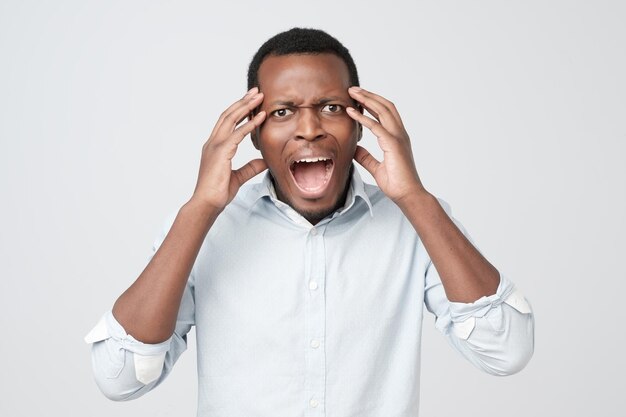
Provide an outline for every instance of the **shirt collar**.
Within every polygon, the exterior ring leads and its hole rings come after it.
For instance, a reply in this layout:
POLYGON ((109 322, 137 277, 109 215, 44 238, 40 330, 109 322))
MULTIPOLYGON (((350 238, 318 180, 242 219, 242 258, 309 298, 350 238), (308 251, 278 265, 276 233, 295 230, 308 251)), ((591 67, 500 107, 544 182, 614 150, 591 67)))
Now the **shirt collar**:
MULTIPOLYGON (((263 198, 267 198, 282 211, 292 208, 278 199, 276 193, 269 170, 263 176, 262 182, 256 184, 251 188, 249 193, 246 197, 250 202, 249 211, 263 198)), ((344 206, 337 211, 341 214, 351 209, 355 203, 357 197, 362 199, 367 205, 371 216, 373 217, 373 208, 370 200, 365 190, 365 184, 361 178, 357 168, 353 165, 352 173, 349 187, 344 206)))

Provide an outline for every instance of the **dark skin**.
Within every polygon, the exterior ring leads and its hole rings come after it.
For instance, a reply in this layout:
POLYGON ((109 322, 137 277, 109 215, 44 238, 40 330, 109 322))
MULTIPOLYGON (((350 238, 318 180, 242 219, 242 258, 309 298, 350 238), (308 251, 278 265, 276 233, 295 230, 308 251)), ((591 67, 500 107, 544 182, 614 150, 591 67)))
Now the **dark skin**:
POLYGON ((254 146, 259 149, 271 172, 278 198, 292 207, 314 225, 343 204, 357 142, 361 132, 359 124, 347 115, 346 109, 356 104, 347 92, 350 85, 348 70, 342 60, 334 55, 324 54, 320 55, 302 55, 270 56, 263 61, 258 74, 259 86, 265 97, 259 109, 267 113, 266 120, 253 137, 254 146), (308 192, 300 188, 289 170, 294 162, 305 158, 325 158, 332 161, 332 173, 327 183, 319 190, 308 192))
POLYGON ((271 56, 263 61, 259 70, 259 82, 262 93, 255 87, 222 114, 203 148, 197 184, 192 197, 180 210, 163 243, 139 277, 116 301, 112 313, 128 333, 144 343, 158 343, 168 339, 173 333, 184 288, 204 238, 217 218, 246 181, 268 168, 272 175, 279 199, 288 204, 314 224, 343 204, 353 158, 370 172, 383 192, 399 207, 418 233, 439 273, 448 298, 452 301, 470 302, 495 293, 499 282, 499 273, 476 249, 453 223, 433 196, 421 184, 413 158, 410 140, 396 107, 383 97, 359 88, 350 87, 347 67, 334 54, 271 56), (299 188, 291 174, 290 167, 296 159, 320 157, 332 160, 332 172, 324 185, 313 191, 299 188), (253 159, 239 169, 233 169, 232 160, 242 140, 253 131, 253 143, 261 152, 263 159, 253 159), (357 145, 363 125, 376 136, 385 158, 379 162, 365 149, 357 145), (371 116, 354 109, 354 102, 363 107, 371 116), (256 109, 256 115, 243 122, 256 109))

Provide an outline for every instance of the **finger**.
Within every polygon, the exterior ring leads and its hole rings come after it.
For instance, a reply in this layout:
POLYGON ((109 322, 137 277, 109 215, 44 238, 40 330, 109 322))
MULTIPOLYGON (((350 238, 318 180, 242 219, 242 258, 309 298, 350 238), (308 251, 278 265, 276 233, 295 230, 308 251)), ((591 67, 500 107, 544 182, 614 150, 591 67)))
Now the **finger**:
POLYGON ((358 87, 351 87, 349 90, 350 95, 362 104, 370 111, 369 107, 381 116, 376 118, 382 121, 379 117, 382 117, 386 119, 392 119, 397 123, 402 124, 401 118, 394 104, 390 101, 381 96, 358 87))
POLYGON ((373 116, 379 121, 380 121, 380 114, 370 107, 369 107, 358 98, 355 98, 355 99, 362 108, 363 108, 373 116))
MULTIPOLYGON (((348 92, 359 104, 362 107, 366 110, 379 121, 380 121, 380 114, 374 109, 369 106, 365 103, 363 102, 365 98, 360 96, 359 97, 358 92, 354 92, 350 89, 348 89, 348 92)), ((352 88, 354 87, 349 87, 352 88)))
POLYGON ((261 91, 251 96, 249 104, 243 108, 248 111, 242 112, 237 111, 237 114, 240 116, 236 122, 234 127, 237 127, 241 122, 247 118, 251 118, 255 115, 253 113, 255 109, 259 110, 261 105, 263 101, 264 95, 261 91))
POLYGON ((354 86, 350 88, 357 93, 375 100, 379 102, 386 108, 393 112, 394 111, 398 112, 394 103, 382 96, 362 88, 361 87, 354 86))
POLYGON ((255 95, 258 91, 258 87, 253 87, 252 89, 248 90, 248 92, 239 100, 238 100, 230 105, 220 116, 216 125, 220 124, 227 114, 228 114, 242 102, 250 98, 255 95))
POLYGON ((260 105, 263 99, 263 93, 258 93, 241 102, 240 102, 238 106, 234 107, 231 112, 225 115, 219 127, 217 128, 220 133, 227 133, 231 132, 247 117, 248 117, 253 110, 260 105))
POLYGON ((233 173, 239 186, 239 187, 266 169, 267 169, 267 163, 262 159, 253 159, 239 169, 233 171, 233 173))
POLYGON ((203 147, 203 153, 208 148, 212 149, 208 152, 218 152, 222 157, 232 161, 237 151, 239 145, 245 136, 253 131, 258 126, 262 123, 266 116, 266 111, 261 111, 250 120, 239 127, 233 132, 227 135, 225 139, 218 141, 212 141, 212 139, 208 140, 203 147))
POLYGON ((257 88, 255 87, 248 92, 245 96, 228 107, 220 116, 216 124, 214 131, 221 130, 224 125, 228 125, 232 129, 244 118, 249 114, 249 112, 259 105, 262 100, 262 93, 259 93, 257 88), (250 106, 254 106, 251 109, 250 106))
POLYGON ((371 175, 375 177, 375 173, 380 163, 377 159, 372 156, 366 149, 360 146, 357 146, 355 154, 354 159, 368 171, 371 175))
POLYGON ((238 127, 229 137, 233 139, 237 145, 250 133, 257 127, 261 125, 265 119, 267 113, 264 111, 260 111, 251 119, 247 122, 238 127))
POLYGON ((391 121, 395 120, 389 109, 386 105, 370 95, 364 90, 358 87, 352 87, 348 90, 350 95, 360 103, 381 122, 386 121, 391 121), (387 120, 381 120, 381 118, 385 119, 387 120))
POLYGON ((359 112, 351 107, 347 107, 347 114, 352 118, 366 127, 378 138, 380 138, 386 135, 389 135, 389 132, 379 123, 375 120, 359 112))

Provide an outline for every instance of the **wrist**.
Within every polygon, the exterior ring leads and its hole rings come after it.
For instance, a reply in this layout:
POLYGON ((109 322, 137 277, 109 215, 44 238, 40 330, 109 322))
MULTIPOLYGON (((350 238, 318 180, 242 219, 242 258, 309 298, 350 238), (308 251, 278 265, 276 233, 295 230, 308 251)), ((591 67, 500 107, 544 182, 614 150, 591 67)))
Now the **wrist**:
POLYGON ((212 224, 215 219, 219 216, 224 209, 224 207, 220 208, 196 196, 192 196, 180 209, 180 214, 187 215, 202 221, 206 221, 208 224, 212 224))
POLYGON ((423 201, 433 196, 428 192, 420 181, 417 181, 414 185, 406 186, 404 191, 396 197, 391 199, 400 207, 407 205, 412 205, 419 202, 420 200, 423 201))
POLYGON ((435 196, 429 192, 422 186, 417 187, 406 193, 400 198, 394 200, 395 204, 404 212, 411 211, 428 206, 437 200, 435 196))

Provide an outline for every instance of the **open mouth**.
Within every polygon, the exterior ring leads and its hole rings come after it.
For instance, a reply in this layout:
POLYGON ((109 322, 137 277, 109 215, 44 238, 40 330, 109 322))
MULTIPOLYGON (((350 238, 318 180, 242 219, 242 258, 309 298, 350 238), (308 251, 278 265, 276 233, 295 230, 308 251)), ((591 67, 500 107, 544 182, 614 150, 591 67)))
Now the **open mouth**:
POLYGON ((294 181, 298 188, 304 193, 312 196, 315 194, 322 193, 325 189, 332 175, 334 164, 332 158, 322 157, 313 157, 311 158, 303 158, 291 163, 290 168, 294 181))

